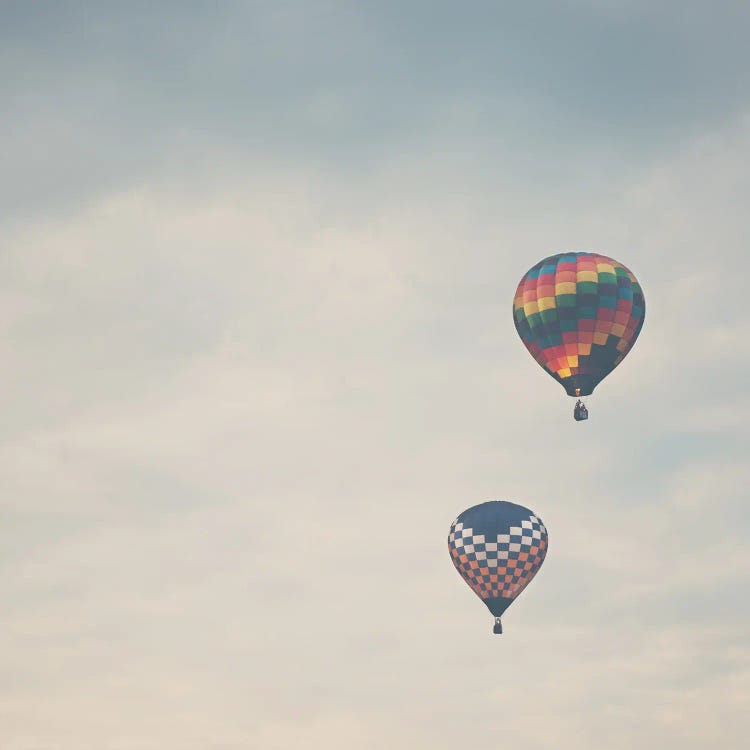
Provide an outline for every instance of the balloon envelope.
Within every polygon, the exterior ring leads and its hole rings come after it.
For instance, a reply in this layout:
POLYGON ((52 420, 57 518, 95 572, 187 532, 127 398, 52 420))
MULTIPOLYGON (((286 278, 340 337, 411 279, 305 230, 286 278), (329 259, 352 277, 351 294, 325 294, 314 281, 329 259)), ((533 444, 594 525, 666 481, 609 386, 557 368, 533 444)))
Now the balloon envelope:
POLYGON ((532 267, 520 281, 514 299, 514 321, 516 329, 525 346, 539 364, 573 396, 585 396, 591 394, 598 383, 618 365, 631 349, 640 332, 645 316, 645 302, 642 290, 634 275, 622 264, 606 256, 593 253, 563 253, 546 258, 532 267))
POLYGON ((486 605, 495 618, 499 618, 535 576, 546 556, 548 545, 548 533, 541 519, 525 507, 507 501, 490 501, 470 508, 459 515, 451 525, 448 540, 449 551, 454 565, 464 580, 486 605))

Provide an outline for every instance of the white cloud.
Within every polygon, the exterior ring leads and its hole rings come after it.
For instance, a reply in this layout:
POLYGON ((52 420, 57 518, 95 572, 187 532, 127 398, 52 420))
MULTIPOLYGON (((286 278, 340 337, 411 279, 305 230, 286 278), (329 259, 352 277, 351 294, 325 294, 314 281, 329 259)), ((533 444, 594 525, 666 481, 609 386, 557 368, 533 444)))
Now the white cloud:
MULTIPOLYGON (((528 748, 647 747, 744 747, 741 723, 750 673, 743 628, 748 581, 744 510, 747 497, 744 285, 747 128, 742 118, 651 165, 641 161, 602 190, 596 158, 583 166, 568 190, 518 178, 513 169, 489 174, 479 163, 493 146, 479 138, 445 154, 435 150, 446 130, 425 132, 423 148, 391 153, 377 169, 313 169, 270 151, 259 165, 223 138, 195 168, 189 183, 169 169, 73 208, 14 223, 2 244, 3 377, 0 467, 4 485, 0 590, 5 612, 0 655, 0 744, 19 750, 291 747, 455 747, 471 728, 474 743, 521 742, 528 748), (510 299, 519 276, 543 254, 582 247, 601 250, 631 265, 645 286, 648 309, 642 340, 596 394, 589 424, 574 425, 564 393, 528 356, 511 328, 510 299), (462 508, 490 498, 518 500, 540 513, 551 531, 550 555, 539 576, 508 613, 503 639, 490 636, 491 617, 454 573, 444 547, 448 524, 462 508)), ((312 115, 324 123, 337 117, 345 97, 314 99, 312 115)))

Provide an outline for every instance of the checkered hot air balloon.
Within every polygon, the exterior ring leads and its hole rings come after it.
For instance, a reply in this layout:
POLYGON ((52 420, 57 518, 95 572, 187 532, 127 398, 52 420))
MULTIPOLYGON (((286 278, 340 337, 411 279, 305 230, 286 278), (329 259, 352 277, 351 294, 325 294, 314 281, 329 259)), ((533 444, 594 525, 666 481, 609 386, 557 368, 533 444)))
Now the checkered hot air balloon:
POLYGON ((525 346, 538 363, 574 397, 587 396, 626 356, 640 333, 645 318, 645 304, 643 292, 634 274, 619 262, 601 254, 580 252, 554 255, 537 263, 522 277, 515 294, 513 309, 515 327, 525 346))
POLYGON ((547 555, 548 537, 546 528, 540 518, 527 508, 507 501, 489 501, 473 507, 460 514, 451 525, 448 540, 448 546, 453 564, 467 584, 482 600, 495 617, 494 633, 502 633, 501 616, 535 576, 547 555))

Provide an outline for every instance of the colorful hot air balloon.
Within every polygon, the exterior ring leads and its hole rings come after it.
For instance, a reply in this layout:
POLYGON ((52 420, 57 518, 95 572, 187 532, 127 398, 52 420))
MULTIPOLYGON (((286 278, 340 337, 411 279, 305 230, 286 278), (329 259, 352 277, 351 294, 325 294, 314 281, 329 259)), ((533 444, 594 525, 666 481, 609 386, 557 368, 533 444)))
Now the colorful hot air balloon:
MULTIPOLYGON (((527 349, 541 366, 562 385, 570 396, 581 397, 591 394, 598 383, 622 361, 637 339, 644 321, 645 303, 642 290, 634 275, 622 264, 604 255, 579 252, 554 255, 537 263, 521 279, 514 298, 514 322, 517 331, 527 349)), ((586 418, 585 407, 582 416, 576 408, 576 419, 586 418)))
POLYGON ((451 525, 448 540, 449 550, 453 564, 469 586, 484 602, 495 618, 494 633, 502 633, 501 616, 537 573, 545 558, 548 546, 547 530, 541 520, 530 509, 507 501, 489 501, 473 507, 461 513, 451 525))

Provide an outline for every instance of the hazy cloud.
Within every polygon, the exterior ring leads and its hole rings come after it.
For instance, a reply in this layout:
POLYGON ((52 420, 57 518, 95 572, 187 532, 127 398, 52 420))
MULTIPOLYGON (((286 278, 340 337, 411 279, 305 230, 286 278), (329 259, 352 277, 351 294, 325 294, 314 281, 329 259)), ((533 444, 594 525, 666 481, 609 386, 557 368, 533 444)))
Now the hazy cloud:
POLYGON ((6 4, 0 37, 3 99, 0 273, 2 364, 0 471, 4 484, 0 588, 6 612, 0 642, 0 741, 11 750, 232 750, 250 747, 410 748, 521 743, 528 749, 600 747, 741 748, 750 697, 747 522, 748 356, 744 312, 750 146, 745 5, 606 3, 571 2, 509 8, 481 2, 469 10, 446 3, 316 3, 6 4), (647 318, 638 346, 591 398, 592 420, 577 426, 561 389, 533 363, 513 331, 509 305, 518 279, 536 260, 563 249, 601 250, 630 266, 646 288, 647 318), (490 498, 512 498, 538 511, 550 529, 551 550, 542 572, 507 616, 505 637, 492 639, 486 611, 454 573, 444 546, 449 523, 461 509, 490 498))

